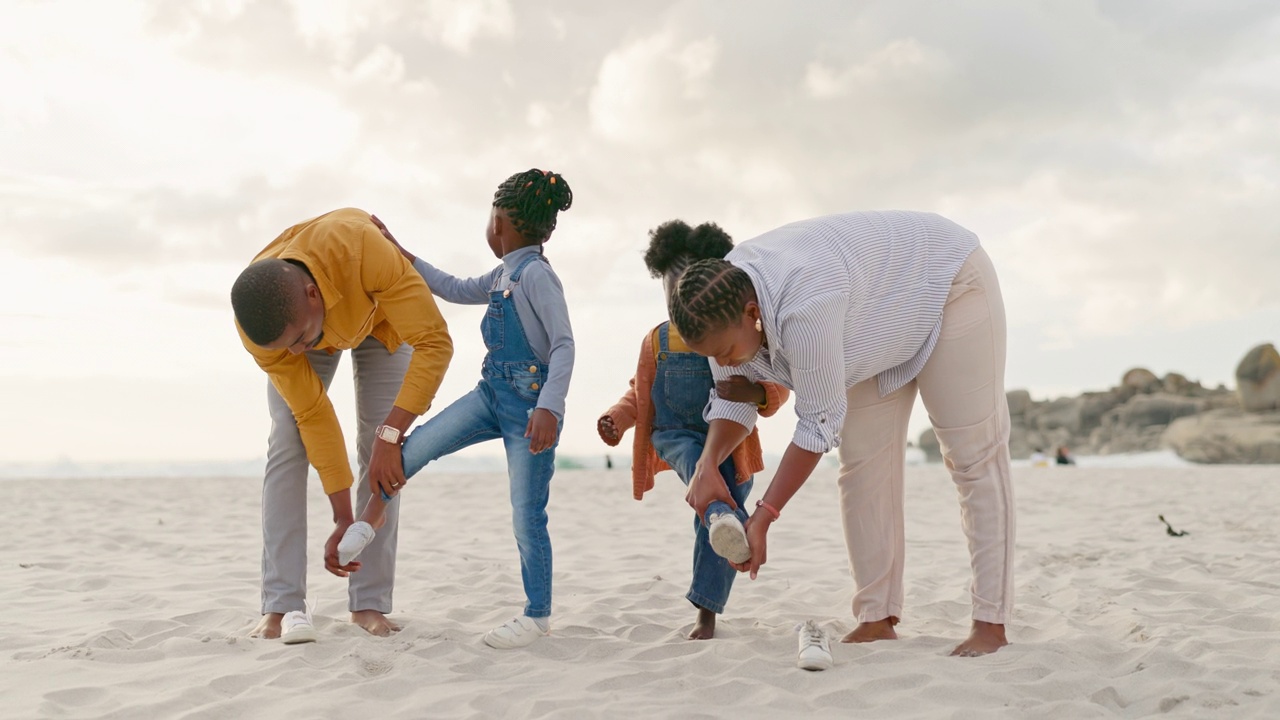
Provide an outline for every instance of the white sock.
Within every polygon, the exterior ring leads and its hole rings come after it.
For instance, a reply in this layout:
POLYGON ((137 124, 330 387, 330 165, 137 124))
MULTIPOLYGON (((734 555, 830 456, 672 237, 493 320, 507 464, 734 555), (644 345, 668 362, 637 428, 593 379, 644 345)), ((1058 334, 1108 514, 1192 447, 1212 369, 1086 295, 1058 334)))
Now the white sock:
POLYGON ((534 621, 541 631, 545 633, 549 631, 549 617, 541 617, 537 618, 529 618, 534 621))

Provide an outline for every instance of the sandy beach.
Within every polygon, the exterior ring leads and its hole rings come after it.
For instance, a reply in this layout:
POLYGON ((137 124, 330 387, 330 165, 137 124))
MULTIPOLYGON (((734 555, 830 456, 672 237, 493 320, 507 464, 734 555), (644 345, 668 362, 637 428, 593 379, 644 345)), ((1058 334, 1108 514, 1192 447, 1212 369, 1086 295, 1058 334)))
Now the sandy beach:
POLYGON ((852 590, 835 502, 835 470, 824 467, 795 499, 771 534, 770 561, 756 582, 740 577, 715 641, 685 641, 695 611, 683 598, 689 578, 691 519, 678 479, 666 472, 647 501, 632 501, 627 471, 561 471, 554 480, 550 512, 556 566, 553 635, 522 651, 495 651, 482 644, 481 633, 507 619, 523 602, 503 475, 422 473, 404 495, 395 618, 405 629, 387 640, 368 636, 348 622, 344 582, 323 572, 319 551, 330 526, 318 482, 312 485, 310 587, 321 641, 294 647, 245 637, 258 615, 259 485, 258 479, 4 480, 0 488, 10 515, 0 622, 0 716, 8 718, 699 718, 844 717, 913 718, 1280 717, 1280 473, 1274 467, 1016 468, 1018 606, 1008 648, 978 660, 946 657, 968 628, 968 567, 954 490, 942 466, 910 466, 907 479, 907 607, 898 642, 834 646, 835 668, 814 674, 794 668, 795 623, 812 617, 837 638, 851 627, 848 606, 852 590), (1191 534, 1168 537, 1158 515, 1191 534))

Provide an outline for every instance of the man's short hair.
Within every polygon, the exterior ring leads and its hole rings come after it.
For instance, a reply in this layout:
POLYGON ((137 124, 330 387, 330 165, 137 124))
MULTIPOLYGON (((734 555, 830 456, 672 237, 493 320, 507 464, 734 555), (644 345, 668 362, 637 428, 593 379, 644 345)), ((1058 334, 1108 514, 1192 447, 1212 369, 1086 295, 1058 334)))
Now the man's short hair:
POLYGON ((295 320, 295 299, 300 287, 298 269, 283 260, 270 258, 254 262, 241 273, 233 285, 231 292, 231 300, 236 320, 248 338, 257 345, 264 346, 277 340, 283 335, 286 327, 295 320))

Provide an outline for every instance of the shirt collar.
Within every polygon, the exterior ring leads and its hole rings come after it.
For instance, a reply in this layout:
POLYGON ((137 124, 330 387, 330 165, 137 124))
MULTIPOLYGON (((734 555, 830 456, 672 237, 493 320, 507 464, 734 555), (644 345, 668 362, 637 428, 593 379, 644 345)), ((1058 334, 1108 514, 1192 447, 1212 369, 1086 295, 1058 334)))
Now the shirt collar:
POLYGON ((290 248, 282 251, 279 257, 284 260, 294 260, 303 264, 314 280, 321 293, 325 306, 326 312, 342 300, 342 295, 327 274, 322 264, 303 253, 297 252, 290 248))
POLYGON ((506 274, 509 275, 514 272, 521 262, 531 254, 539 254, 540 250, 540 245, 532 245, 517 249, 503 256, 502 260, 506 274))

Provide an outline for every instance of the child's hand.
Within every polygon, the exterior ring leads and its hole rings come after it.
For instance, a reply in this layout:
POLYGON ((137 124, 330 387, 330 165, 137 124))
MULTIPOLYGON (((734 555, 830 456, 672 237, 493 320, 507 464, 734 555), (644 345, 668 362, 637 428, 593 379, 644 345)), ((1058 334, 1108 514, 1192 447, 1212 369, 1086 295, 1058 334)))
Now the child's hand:
POLYGON ((621 438, 611 416, 607 415, 602 415, 598 420, 597 426, 598 432, 603 441, 612 446, 617 445, 621 438))
POLYGON ((733 375, 726 380, 716 381, 716 392, 720 398, 734 402, 751 403, 757 405, 763 405, 767 399, 764 386, 741 375, 733 375))
POLYGON ((416 260, 415 256, 402 247, 383 223, 376 215, 370 215, 371 220, 380 231, 384 237, 392 243, 399 250, 402 255, 412 263, 416 260))
POLYGON ((536 408, 531 414, 526 428, 525 437, 530 439, 530 450, 532 454, 538 454, 554 445, 557 438, 557 420, 554 414, 543 408, 536 408))

